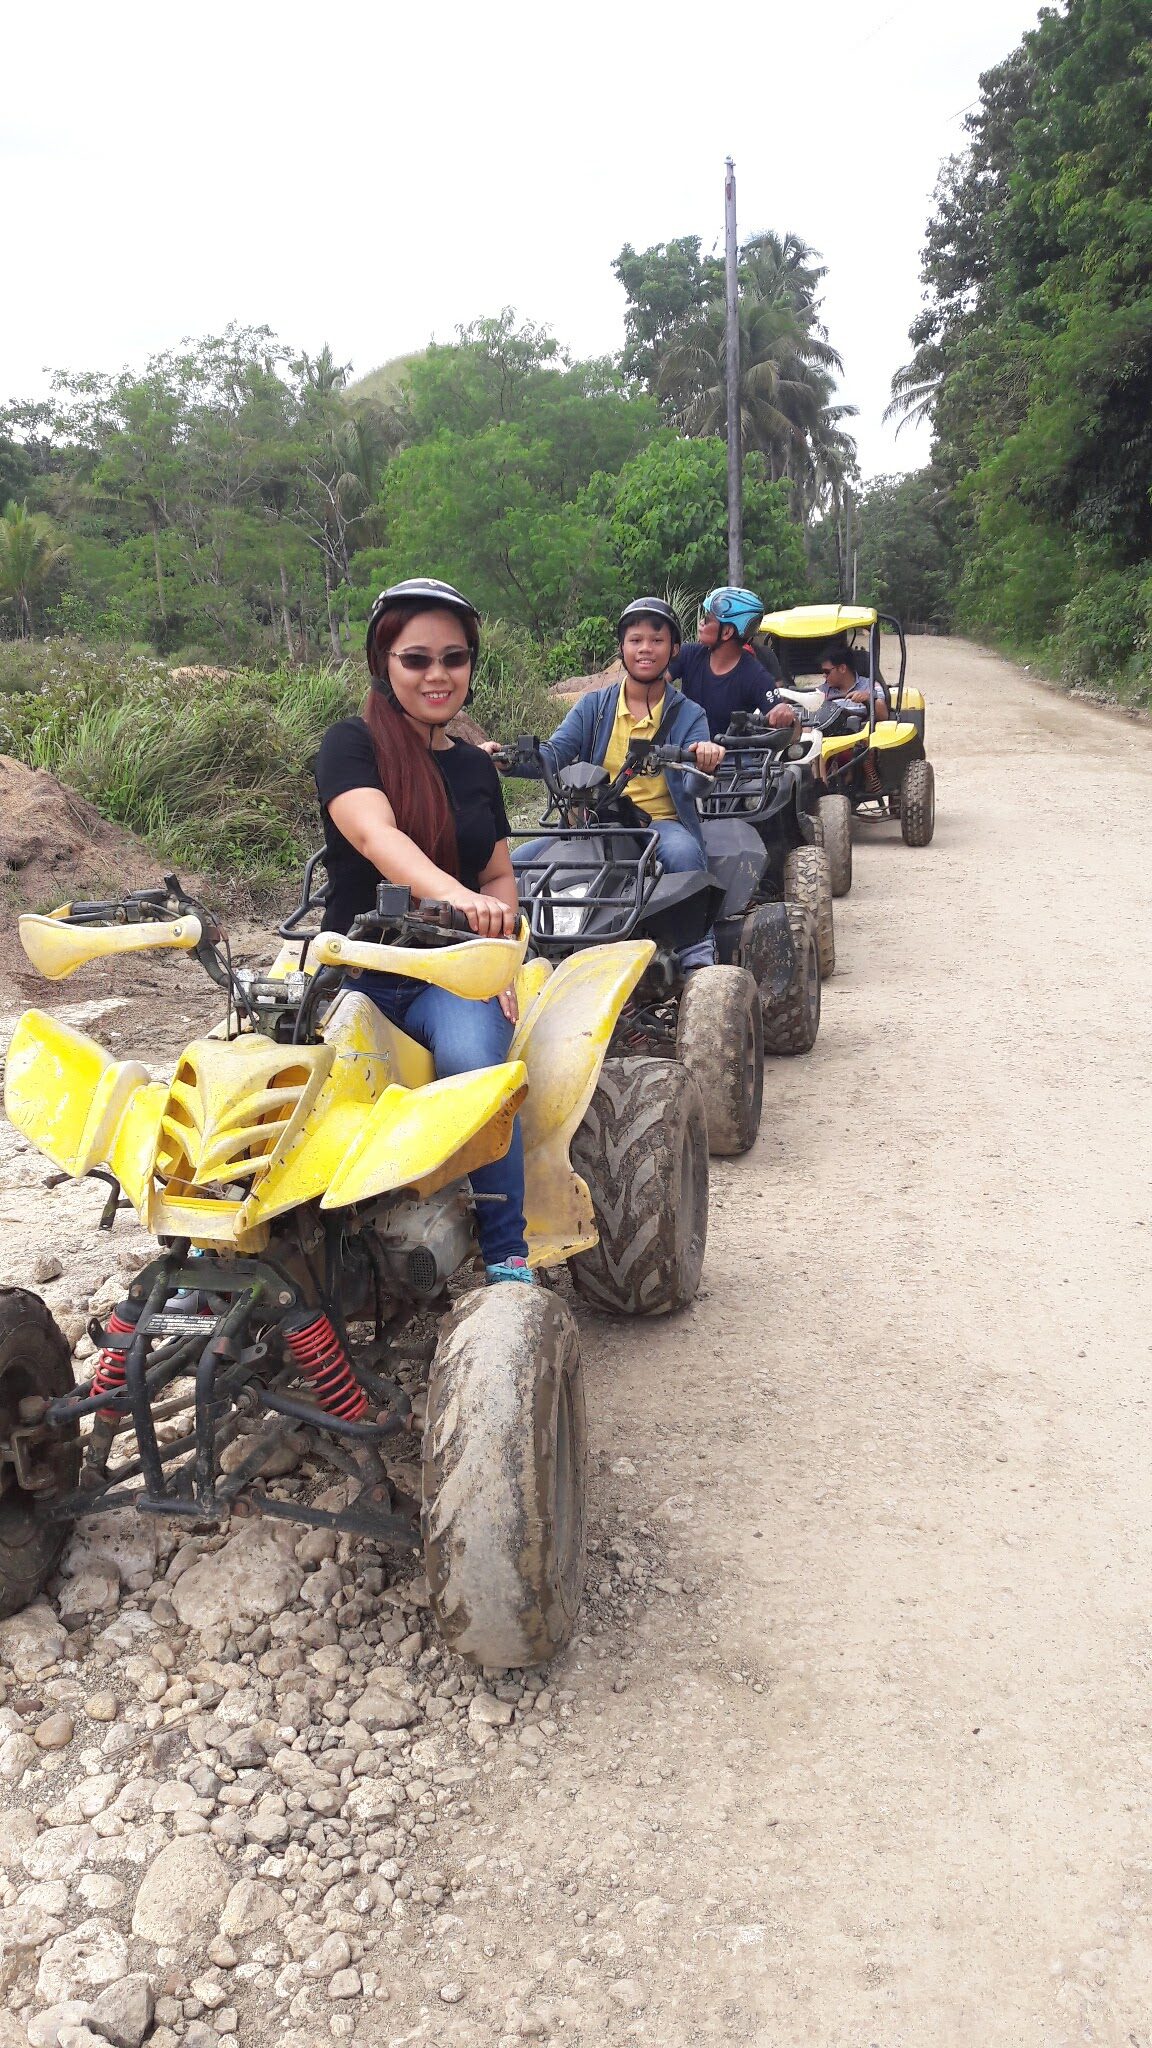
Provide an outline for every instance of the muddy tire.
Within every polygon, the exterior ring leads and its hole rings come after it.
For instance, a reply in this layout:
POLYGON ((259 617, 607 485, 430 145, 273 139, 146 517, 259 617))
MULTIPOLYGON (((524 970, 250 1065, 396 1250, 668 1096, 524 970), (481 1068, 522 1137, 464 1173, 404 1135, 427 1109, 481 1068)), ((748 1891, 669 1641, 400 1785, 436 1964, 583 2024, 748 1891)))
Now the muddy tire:
POLYGON ((422 1456, 422 1525, 426 1571, 436 1620, 449 1647, 476 1665, 517 1668, 547 1663, 572 1636, 583 1590, 585 1563, 586 1418, 578 1337, 571 1313, 553 1292, 505 1282, 467 1295, 444 1324, 431 1369, 422 1456))
MULTIPOLYGON (((19 1486, 11 1462, 0 1461, 0 1619, 16 1614, 39 1594, 58 1561, 72 1524, 46 1521, 36 1511, 35 1502, 68 1493, 79 1483, 80 1449, 78 1425, 68 1431, 62 1431, 49 1447, 35 1447, 32 1453, 39 1471, 54 1478, 52 1487, 33 1493, 19 1486)), ((75 1383, 68 1344, 44 1303, 35 1294, 17 1288, 0 1290, 0 1443, 20 1424, 20 1403, 31 1398, 48 1400, 73 1391, 75 1383)))
POLYGON ((763 1033, 765 1050, 769 1054, 786 1055, 807 1053, 812 1049, 819 1031, 821 1012, 821 981, 818 943, 815 919, 811 911, 796 903, 788 903, 786 909, 795 957, 793 974, 783 994, 773 997, 762 992, 763 1033))
POLYGON ((821 977, 827 980, 835 970, 835 948, 832 889, 829 855, 824 848, 801 846, 787 854, 784 869, 784 895, 786 901, 796 902, 811 910, 815 918, 821 977))
POLYGON ((908 846, 926 847, 933 837, 935 816, 934 771, 931 763, 924 758, 909 762, 902 775, 899 802, 899 813, 903 837, 908 846))
POLYGON ((850 891, 852 883, 852 864, 851 805, 847 796, 833 795, 820 799, 816 816, 822 832, 821 843, 829 858, 831 887, 833 898, 841 898, 850 891))
POLYGON ((693 1076, 677 1062, 630 1058, 606 1060, 590 1106, 571 1146, 572 1163, 588 1184, 600 1237, 597 1246, 570 1259, 569 1268, 576 1292, 590 1305, 614 1315, 660 1315, 679 1309, 694 1298, 699 1285, 707 1237, 708 1211, 708 1134, 703 1102, 693 1076))
POLYGON ((763 1027, 759 993, 753 976, 740 966, 718 965, 698 970, 687 979, 678 1013, 676 1057, 696 1079, 704 1105, 710 1152, 719 1156, 735 1156, 750 1150, 759 1131, 763 1098, 763 1027))

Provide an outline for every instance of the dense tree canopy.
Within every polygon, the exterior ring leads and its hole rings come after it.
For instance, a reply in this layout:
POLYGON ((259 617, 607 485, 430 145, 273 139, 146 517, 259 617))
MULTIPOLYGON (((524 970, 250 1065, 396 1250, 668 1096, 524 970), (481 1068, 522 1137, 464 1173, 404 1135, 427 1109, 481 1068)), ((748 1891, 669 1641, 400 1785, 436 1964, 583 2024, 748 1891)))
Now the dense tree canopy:
POLYGON ((935 463, 961 507, 957 599, 960 617, 1030 639, 1086 618, 1097 595, 1112 621, 1132 621, 1113 648, 1113 667, 1136 649, 1152 565, 1152 45, 1147 0, 1070 0, 1049 11, 1004 62, 982 77, 980 107, 968 118, 971 146, 943 169, 924 256, 925 306, 912 331, 914 354, 894 384, 894 408, 931 416, 935 430, 935 463))

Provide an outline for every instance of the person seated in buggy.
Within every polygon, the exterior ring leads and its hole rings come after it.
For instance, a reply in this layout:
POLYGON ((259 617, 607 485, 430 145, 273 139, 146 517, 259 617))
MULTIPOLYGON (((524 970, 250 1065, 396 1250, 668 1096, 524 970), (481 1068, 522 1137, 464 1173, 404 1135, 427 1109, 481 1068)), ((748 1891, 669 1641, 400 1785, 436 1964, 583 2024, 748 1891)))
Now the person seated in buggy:
MULTIPOLYGON (((624 675, 620 683, 586 693, 576 702, 546 744, 556 770, 578 761, 603 766, 612 778, 624 768, 630 742, 639 739, 691 751, 700 772, 712 773, 724 759, 724 749, 710 741, 706 711, 683 694, 668 679, 669 664, 681 645, 681 629, 675 610, 660 598, 644 596, 626 605, 616 626, 624 675)), ((666 872, 706 871, 707 861, 691 771, 670 769, 653 775, 632 777, 627 792, 658 837, 660 862, 666 872)), ((715 939, 710 935, 680 954, 681 966, 689 970, 716 962, 715 939)), ((530 858, 538 848, 536 842, 519 849, 519 858, 530 858)))
POLYGON ((862 722, 867 722, 868 703, 874 702, 876 719, 888 718, 889 713, 885 689, 880 679, 870 680, 866 672, 861 675, 853 650, 845 643, 828 645, 821 654, 822 689, 826 702, 840 704, 848 711, 855 705, 860 705, 862 722))

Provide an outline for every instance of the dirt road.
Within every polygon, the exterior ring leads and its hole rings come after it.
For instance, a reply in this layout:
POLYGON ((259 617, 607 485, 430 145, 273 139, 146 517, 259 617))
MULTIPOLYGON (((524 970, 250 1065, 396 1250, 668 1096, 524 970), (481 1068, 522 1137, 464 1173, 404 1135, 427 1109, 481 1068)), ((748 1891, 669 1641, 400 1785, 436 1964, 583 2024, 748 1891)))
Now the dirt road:
MULTIPOLYGON (((1152 1514, 1150 1496, 1152 1012, 1152 732, 1059 698, 963 643, 916 641, 911 662, 927 696, 940 821, 932 848, 913 853, 888 831, 857 840, 855 888, 837 910, 837 967, 813 1057, 773 1063, 761 1139, 749 1159, 716 1167, 705 1293, 685 1317, 640 1331, 582 1318, 594 1449, 595 1543, 585 1632, 549 1680, 555 1706, 477 1742, 475 1784, 430 1846, 450 1895, 443 1911, 397 1921, 379 1967, 392 1997, 318 2009, 292 2035, 271 1991, 240 2022, 241 2041, 314 2044, 341 2034, 375 2048, 418 2042, 488 2048, 530 2038, 674 2048, 1037 2048, 1152 2043, 1152 1514)), ((68 1215, 89 1228, 102 1196, 77 1189, 68 1215)))

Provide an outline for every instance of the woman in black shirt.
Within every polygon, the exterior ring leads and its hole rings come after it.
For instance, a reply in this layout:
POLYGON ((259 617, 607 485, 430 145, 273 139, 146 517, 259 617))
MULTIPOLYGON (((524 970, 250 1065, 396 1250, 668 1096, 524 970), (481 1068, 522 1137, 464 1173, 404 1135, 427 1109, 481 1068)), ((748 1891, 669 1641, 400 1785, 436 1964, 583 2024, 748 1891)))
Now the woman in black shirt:
MULTIPOLYGON (((379 879, 409 887, 416 897, 445 901, 462 911, 478 936, 512 935, 517 926, 518 900, 508 843, 509 829, 497 770, 482 750, 450 737, 445 728, 466 701, 479 648, 479 617, 474 607, 449 585, 421 578, 394 586, 378 597, 368 621, 367 650, 372 684, 362 717, 342 720, 326 733, 315 764, 331 890, 324 923, 346 931, 356 915, 372 909, 379 879)), ((354 985, 432 1052, 438 1077, 480 1069, 506 1060, 516 1017, 514 992, 481 1004, 401 976, 362 974, 354 985)), ((533 1281, 526 1259, 523 1150, 518 1118, 508 1155, 471 1175, 475 1191, 502 1199, 478 1203, 476 1226, 489 1280, 533 1281)))

